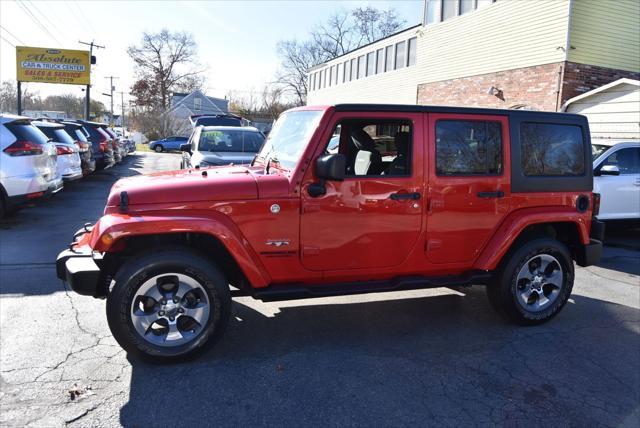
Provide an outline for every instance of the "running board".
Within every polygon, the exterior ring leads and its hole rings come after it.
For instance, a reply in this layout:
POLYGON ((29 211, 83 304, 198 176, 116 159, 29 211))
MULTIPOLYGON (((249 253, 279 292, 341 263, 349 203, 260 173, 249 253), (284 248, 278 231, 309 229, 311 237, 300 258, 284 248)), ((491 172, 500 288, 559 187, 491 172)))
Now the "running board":
MULTIPOLYGON (((429 277, 400 277, 386 281, 367 281, 319 285, 289 284, 273 284, 263 289, 253 290, 252 297, 266 302, 301 299, 384 292, 399 291, 456 286, 485 285, 490 281, 491 274, 483 271, 479 272, 475 271, 459 276, 429 277)), ((248 294, 238 289, 239 293, 232 293, 232 297, 248 294)))

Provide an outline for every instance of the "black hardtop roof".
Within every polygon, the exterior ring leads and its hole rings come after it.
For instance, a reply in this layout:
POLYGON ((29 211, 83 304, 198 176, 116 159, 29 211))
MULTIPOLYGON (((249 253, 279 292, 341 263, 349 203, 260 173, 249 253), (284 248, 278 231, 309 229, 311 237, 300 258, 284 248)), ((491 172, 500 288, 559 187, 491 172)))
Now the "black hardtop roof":
POLYGON ((582 120, 586 120, 585 116, 571 113, 514 109, 502 109, 475 107, 442 106, 432 105, 414 105, 392 104, 363 104, 351 103, 349 104, 338 104, 334 105, 335 111, 348 112, 405 112, 428 113, 472 114, 495 115, 520 116, 531 118, 539 117, 542 118, 569 118, 573 117, 582 120))

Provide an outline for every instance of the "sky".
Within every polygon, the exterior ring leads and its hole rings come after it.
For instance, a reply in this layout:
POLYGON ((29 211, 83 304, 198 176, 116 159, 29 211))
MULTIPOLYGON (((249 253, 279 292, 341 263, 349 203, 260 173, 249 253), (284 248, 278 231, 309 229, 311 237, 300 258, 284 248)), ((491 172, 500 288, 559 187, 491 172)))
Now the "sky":
MULTIPOLYGON (((134 81, 134 67, 126 52, 127 47, 140 41, 143 31, 157 32, 166 27, 170 31, 184 31, 192 33, 198 46, 198 61, 206 69, 207 95, 222 97, 231 92, 241 97, 259 93, 264 85, 273 80, 279 64, 276 47, 278 41, 285 39, 304 39, 309 30, 323 22, 333 13, 340 10, 369 5, 382 9, 393 7, 406 22, 407 27, 419 23, 423 0, 329 1, 293 0, 285 1, 122 1, 73 0, 59 1, 0 0, 0 81, 14 80, 16 73, 14 45, 69 49, 89 49, 77 41, 94 42, 106 48, 93 51, 98 63, 92 67, 92 98, 109 105, 109 98, 100 94, 109 90, 109 81, 105 76, 119 76, 113 81, 117 91, 127 92, 134 81)), ((82 86, 29 83, 25 88, 30 92, 39 92, 41 96, 68 93, 83 95, 82 86)))

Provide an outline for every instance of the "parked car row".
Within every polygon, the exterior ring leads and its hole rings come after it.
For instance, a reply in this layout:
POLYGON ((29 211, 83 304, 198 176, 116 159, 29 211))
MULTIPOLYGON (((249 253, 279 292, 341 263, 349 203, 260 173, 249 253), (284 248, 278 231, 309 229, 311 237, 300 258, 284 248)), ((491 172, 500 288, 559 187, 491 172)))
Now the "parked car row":
POLYGON ((2 114, 0 118, 0 217, 14 211, 26 202, 56 193, 63 189, 64 183, 79 179, 95 171, 109 167, 119 162, 136 149, 132 141, 117 136, 106 124, 79 120, 66 120, 62 121, 46 119, 36 120, 21 116, 2 114))

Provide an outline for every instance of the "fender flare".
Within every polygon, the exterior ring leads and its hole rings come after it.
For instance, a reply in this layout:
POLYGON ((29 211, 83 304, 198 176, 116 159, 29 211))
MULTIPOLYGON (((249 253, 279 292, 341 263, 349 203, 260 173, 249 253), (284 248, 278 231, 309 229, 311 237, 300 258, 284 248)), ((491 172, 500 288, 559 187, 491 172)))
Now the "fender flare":
POLYGON ((146 214, 141 215, 115 214, 105 214, 94 226, 88 241, 90 247, 96 251, 103 252, 115 251, 119 242, 128 237, 178 233, 200 233, 209 235, 221 242, 237 263, 252 287, 259 288, 266 287, 271 281, 270 276, 253 249, 238 227, 225 215, 219 212, 196 213, 184 212, 173 214, 146 214), (102 239, 107 233, 111 239, 102 239))
POLYGON ((573 223, 577 228, 580 242, 585 245, 590 243, 589 234, 589 225, 583 213, 579 213, 574 209, 566 207, 547 207, 541 208, 522 209, 514 212, 507 216, 493 234, 491 238, 484 247, 474 264, 474 269, 483 270, 494 270, 519 236, 526 227, 537 224, 554 223, 573 223))

